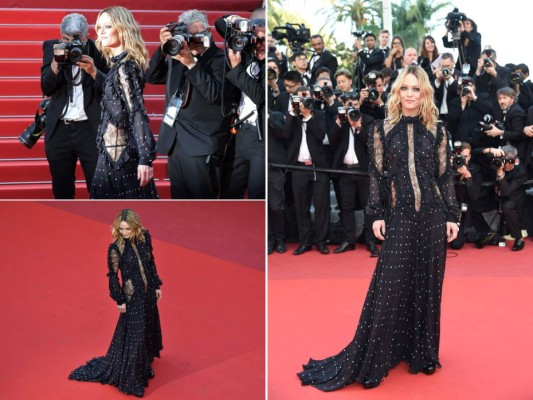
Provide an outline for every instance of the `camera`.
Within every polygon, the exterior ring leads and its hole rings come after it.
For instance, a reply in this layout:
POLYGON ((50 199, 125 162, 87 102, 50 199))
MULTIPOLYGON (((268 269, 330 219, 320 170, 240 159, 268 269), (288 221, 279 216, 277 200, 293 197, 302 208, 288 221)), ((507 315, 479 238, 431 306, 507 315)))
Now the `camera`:
POLYGON ((465 165, 466 165, 466 160, 465 156, 461 154, 462 150, 461 142, 454 142, 453 151, 452 163, 452 167, 456 170, 460 168, 465 165))
POLYGON ((281 40, 286 39, 290 48, 294 52, 303 50, 303 45, 310 42, 311 37, 310 30, 303 24, 286 23, 285 26, 280 26, 274 27, 272 33, 272 37, 277 40, 281 40))
POLYGON ((166 25, 167 29, 171 32, 172 38, 165 42, 162 49, 163 53, 171 56, 175 56, 180 52, 183 47, 183 43, 189 41, 190 37, 187 28, 187 24, 171 22, 166 25))
POLYGON ((267 71, 267 79, 270 80, 277 80, 277 75, 276 71, 272 68, 268 68, 267 71))
POLYGON ((86 46, 80 39, 80 35, 73 35, 73 40, 69 42, 58 43, 53 45, 54 58, 57 63, 64 66, 67 65, 76 65, 76 63, 81 61, 83 55, 88 53, 86 51, 86 46))
POLYGON ((445 26, 452 34, 453 39, 457 41, 460 40, 459 23, 461 21, 466 21, 466 15, 459 12, 458 8, 454 8, 452 12, 448 13, 446 19, 445 26))
POLYGON ((492 129, 492 125, 493 125, 497 128, 502 130, 506 129, 504 123, 499 121, 495 120, 493 116, 489 114, 485 114, 483 117, 483 121, 480 121, 479 124, 481 126, 477 127, 477 132, 484 132, 492 129))
POLYGON ((445 78, 446 77, 450 76, 452 71, 448 68, 443 68, 442 70, 442 74, 445 78))
POLYGON ((365 36, 366 34, 367 33, 363 30, 357 30, 359 31, 352 32, 352 35, 358 38, 361 38, 365 36))
POLYGON ((355 101, 360 99, 359 93, 355 92, 345 92, 347 93, 340 94, 339 97, 342 103, 346 103, 348 101, 355 101))
POLYGON ((465 96, 469 94, 470 92, 471 94, 471 88, 468 86, 463 86, 461 89, 461 96, 465 96))
POLYGON ((362 115, 359 109, 354 107, 348 107, 346 111, 348 116, 350 120, 354 122, 358 121, 361 117, 362 115))
POLYGON ((304 97, 301 99, 301 103, 306 109, 311 110, 314 108, 315 100, 312 98, 308 97, 304 97))
POLYGON ((365 82, 365 83, 368 88, 369 98, 369 100, 374 101, 378 99, 379 99, 380 95, 377 89, 375 88, 376 84, 377 77, 376 73, 372 72, 371 72, 364 78, 365 82))
POLYGON ((346 120, 346 108, 344 107, 338 107, 338 116, 341 123, 344 123, 346 120))
POLYGON ((506 164, 515 164, 516 160, 503 157, 496 157, 491 160, 491 167, 494 169, 498 169, 505 165, 506 164))
POLYGON ((31 149, 39 139, 45 131, 46 121, 46 110, 50 102, 50 98, 44 98, 40 103, 37 109, 35 116, 34 122, 27 127, 24 131, 18 138, 19 142, 23 144, 27 148, 31 149))
POLYGON ((252 46, 255 42, 257 38, 255 34, 255 29, 256 25, 254 20, 237 19, 231 24, 229 24, 229 36, 226 40, 229 48, 231 48, 234 52, 251 50, 252 46))
POLYGON ((524 77, 522 73, 518 72, 512 72, 510 75, 510 80, 512 84, 516 84, 521 85, 524 81, 524 77))
POLYGON ((301 99, 299 96, 295 95, 291 96, 291 105, 293 109, 295 112, 299 112, 300 108, 301 99))
POLYGON ((483 66, 487 68, 490 67, 494 66, 494 62, 492 58, 489 57, 489 58, 484 59, 483 64, 483 66))
POLYGON ((321 86, 317 85, 313 86, 313 95, 316 100, 322 100, 323 97, 329 97, 333 96, 333 88, 329 86, 328 86, 326 82, 324 82, 324 86, 321 86))

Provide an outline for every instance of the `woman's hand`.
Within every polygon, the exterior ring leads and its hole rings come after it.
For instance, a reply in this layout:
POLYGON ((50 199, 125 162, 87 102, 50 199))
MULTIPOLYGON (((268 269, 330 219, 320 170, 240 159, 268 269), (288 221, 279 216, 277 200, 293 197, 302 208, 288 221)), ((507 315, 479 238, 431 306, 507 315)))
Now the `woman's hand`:
POLYGON ((156 289, 155 291, 156 293, 156 297, 158 301, 161 299, 162 295, 162 291, 160 289, 156 289))
POLYGON ((137 179, 140 180, 140 186, 142 187, 147 185, 153 177, 153 167, 152 167, 145 165, 140 165, 139 164, 138 169, 137 179))
POLYGON ((459 227, 457 223, 453 222, 447 222, 446 225, 446 230, 447 242, 450 242, 457 238, 458 233, 459 231, 459 227))
POLYGON ((380 240, 385 240, 384 235, 385 237, 386 230, 385 225, 385 221, 383 220, 375 220, 373 224, 373 232, 376 238, 380 240))
POLYGON ((119 313, 126 313, 126 305, 125 303, 121 305, 119 305, 117 306, 119 311, 121 312, 119 313))

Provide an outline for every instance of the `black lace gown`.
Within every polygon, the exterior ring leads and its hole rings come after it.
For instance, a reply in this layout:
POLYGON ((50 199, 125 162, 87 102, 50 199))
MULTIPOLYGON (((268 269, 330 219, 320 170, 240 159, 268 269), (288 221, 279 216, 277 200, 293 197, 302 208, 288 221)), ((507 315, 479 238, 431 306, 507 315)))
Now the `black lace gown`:
POLYGON ((148 374, 154 357, 159 357, 162 349, 162 339, 159 315, 155 290, 160 288, 162 283, 157 273, 152 251, 151 238, 148 231, 144 231, 145 242, 125 240, 121 243, 116 241, 110 245, 108 251, 109 283, 110 295, 119 305, 126 303, 126 313, 121 313, 109 348, 105 356, 92 359, 87 364, 76 369, 69 375, 69 379, 114 385, 122 392, 142 397, 144 393, 144 387, 148 386, 148 374), (120 270, 122 286, 118 276, 120 270))
POLYGON ((143 93, 145 80, 144 74, 137 63, 131 60, 124 60, 128 52, 124 52, 112 59, 113 63, 104 83, 101 105, 102 109, 101 120, 97 137, 97 146, 99 155, 97 165, 90 192, 90 197, 94 199, 150 199, 159 198, 153 178, 145 187, 140 187, 140 182, 137 178, 137 165, 144 165, 151 166, 156 157, 156 142, 148 124, 149 120, 144 106, 143 93))
POLYGON ((456 200, 445 129, 439 122, 432 131, 428 131, 417 118, 404 117, 396 126, 389 125, 388 120, 377 122, 369 139, 371 191, 366 212, 375 220, 387 219, 386 239, 383 244, 364 304, 354 339, 338 354, 323 360, 311 360, 298 375, 303 385, 311 385, 323 391, 332 391, 355 382, 380 382, 390 369, 402 361, 406 361, 411 372, 416 373, 430 363, 439 366, 440 306, 446 254, 446 221, 457 222, 460 215, 456 200), (390 208, 383 205, 386 197, 390 199, 390 208), (390 216, 386 217, 386 209, 391 209, 390 216))

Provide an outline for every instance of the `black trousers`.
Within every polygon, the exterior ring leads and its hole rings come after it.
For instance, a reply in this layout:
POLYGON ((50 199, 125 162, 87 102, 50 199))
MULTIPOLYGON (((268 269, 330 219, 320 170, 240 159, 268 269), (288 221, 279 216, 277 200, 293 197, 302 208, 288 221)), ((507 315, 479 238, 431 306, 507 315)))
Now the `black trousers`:
POLYGON ((524 198, 515 197, 517 198, 503 198, 501 205, 503 217, 504 218, 509 232, 514 239, 519 239, 523 237, 521 231, 524 225, 523 221, 524 213, 524 198))
POLYGON ((301 245, 312 244, 311 235, 311 215, 310 210, 312 201, 315 209, 315 232, 314 239, 315 243, 324 243, 327 239, 329 227, 329 216, 330 212, 329 205, 329 175, 325 173, 313 172, 310 167, 310 171, 293 171, 292 176, 292 184, 296 211, 299 241, 301 245))
POLYGON ((45 147, 46 155, 52 177, 52 188, 55 199, 74 199, 75 195, 76 167, 77 160, 79 159, 85 178, 87 190, 90 191, 91 186, 96 167, 98 156, 96 145, 96 135, 91 129, 88 121, 78 122, 67 124, 60 120, 57 125, 53 135, 46 143, 45 147))
POLYGON ((184 152, 177 140, 168 156, 168 169, 171 185, 171 197, 174 199, 215 199, 218 197, 220 184, 220 172, 219 159, 213 156, 191 156, 184 152))
POLYGON ((236 136, 235 150, 233 162, 230 167, 231 171, 223 183, 224 187, 222 197, 230 199, 243 199, 247 190, 248 199, 265 199, 265 145, 264 140, 259 140, 257 128, 246 124, 246 127, 241 127, 236 136))
POLYGON ((276 240, 285 241, 284 210, 285 197, 284 193, 285 175, 284 171, 276 169, 270 169, 268 175, 268 239, 269 243, 274 243, 276 240))
MULTIPOLYGON (((339 178, 339 184, 341 203, 340 202, 341 218, 343 229, 343 240, 351 244, 355 243, 356 221, 355 217, 356 201, 364 208, 368 202, 370 181, 369 176, 352 174, 342 174, 339 178)), ((372 231, 371 222, 365 211, 364 218, 364 222, 363 235, 367 243, 376 241, 372 231)))

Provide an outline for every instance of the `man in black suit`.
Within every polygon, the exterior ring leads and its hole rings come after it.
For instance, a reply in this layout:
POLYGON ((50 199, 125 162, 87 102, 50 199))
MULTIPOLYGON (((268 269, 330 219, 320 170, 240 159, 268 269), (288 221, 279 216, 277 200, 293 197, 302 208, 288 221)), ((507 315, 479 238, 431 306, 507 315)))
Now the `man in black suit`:
POLYGON ((308 65, 308 69, 311 74, 311 79, 310 84, 312 85, 315 83, 316 79, 315 73, 318 68, 323 67, 327 67, 330 72, 330 79, 333 83, 334 77, 338 67, 338 62, 335 56, 325 49, 323 39, 321 35, 313 35, 311 38, 311 44, 314 50, 314 53, 310 60, 308 65))
MULTIPOLYGON (((246 192, 249 199, 265 199, 265 105, 266 101, 265 90, 266 33, 264 19, 252 19, 253 33, 255 40, 250 49, 245 48, 241 51, 235 51, 229 46, 227 50, 231 68, 225 77, 229 82, 241 91, 239 106, 239 119, 243 121, 239 126, 235 144, 235 151, 230 174, 226 175, 222 198, 239 199, 244 198, 246 192)), ((242 18, 235 15, 221 18, 217 21, 217 26, 221 26, 224 20, 231 22, 242 18)))
POLYGON ((451 103, 455 98, 459 97, 458 90, 458 78, 463 74, 454 68, 455 63, 452 53, 443 53, 440 58, 439 68, 435 69, 434 74, 434 79, 431 83, 435 90, 435 101, 436 105, 439 110, 439 119, 446 124, 448 123, 449 110, 451 103))
POLYGON ((492 101, 493 108, 497 109, 498 105, 497 92, 499 88, 510 86, 510 70, 504 66, 500 66, 497 62, 497 55, 495 49, 485 49, 478 61, 477 67, 475 71, 474 80, 478 93, 488 92, 492 101))
POLYGON ((382 69, 384 61, 384 54, 382 50, 376 48, 376 36, 372 33, 367 33, 364 38, 366 49, 363 49, 361 42, 360 37, 356 37, 355 41, 355 45, 357 49, 357 56, 358 60, 362 63, 361 65, 363 68, 361 72, 365 75, 374 70, 378 71, 382 69))
MULTIPOLYGON (((335 249, 333 253, 342 253, 349 250, 355 250, 355 241, 356 225, 355 221, 356 199, 361 207, 365 207, 369 197, 368 154, 367 142, 370 130, 374 120, 371 116, 359 113, 359 100, 347 100, 345 105, 347 113, 337 118, 328 135, 334 152, 333 161, 333 168, 347 171, 356 172, 356 174, 340 174, 339 179, 341 217, 343 229, 343 242, 335 249)), ((372 231, 372 222, 365 214, 363 236, 372 257, 378 257, 378 251, 375 238, 372 231)))
MULTIPOLYGON (((229 107, 223 107, 222 90, 222 78, 225 60, 224 52, 213 43, 208 27, 208 20, 206 14, 197 10, 189 10, 180 16, 178 22, 186 25, 188 33, 196 36, 188 41, 183 41, 181 50, 174 56, 166 54, 163 50, 165 44, 173 35, 166 26, 159 31, 161 44, 152 55, 146 77, 148 82, 154 84, 166 84, 166 110, 164 120, 161 126, 157 147, 158 153, 168 154, 168 169, 171 185, 171 196, 175 199, 213 199, 218 197, 220 186, 220 167, 229 131, 229 107)), ((225 98, 230 99, 229 89, 224 91, 225 98)))
POLYGON ((510 76, 510 80, 513 88, 518 94, 518 102, 522 108, 526 111, 533 105, 533 83, 529 76, 529 69, 527 65, 522 63, 517 65, 516 66, 510 76))
POLYGON ((43 64, 41 68, 41 86, 43 94, 52 98, 47 110, 45 149, 52 177, 52 187, 55 199, 73 199, 75 195, 75 173, 77 160, 79 159, 85 176, 87 189, 90 190, 98 158, 96 140, 101 111, 100 102, 102 94, 102 88, 108 68, 105 60, 93 41, 88 38, 88 27, 86 18, 80 14, 75 13, 64 16, 60 28, 62 40, 48 40, 43 43, 43 64), (54 45, 64 42, 73 42, 75 34, 84 45, 84 54, 79 62, 57 62, 54 57, 54 45))
MULTIPOLYGON (((313 103, 307 105, 300 101, 299 108, 291 107, 291 111, 286 114, 286 124, 283 129, 281 139, 287 140, 287 164, 300 166, 305 169, 292 171, 292 184, 297 218, 298 232, 300 245, 292 254, 299 255, 312 249, 311 230, 311 220, 310 209, 312 200, 315 208, 315 241, 317 249, 321 254, 329 254, 326 243, 329 227, 329 174, 321 172, 315 172, 313 168, 329 168, 325 149, 323 143, 325 136, 325 118, 323 110, 313 110, 313 103)), ((311 94, 308 87, 299 87, 296 94, 301 98, 311 99, 311 94)))
POLYGON ((526 148, 525 161, 524 163, 528 171, 528 178, 533 180, 533 105, 527 109, 526 125, 523 130, 525 136, 526 148))

